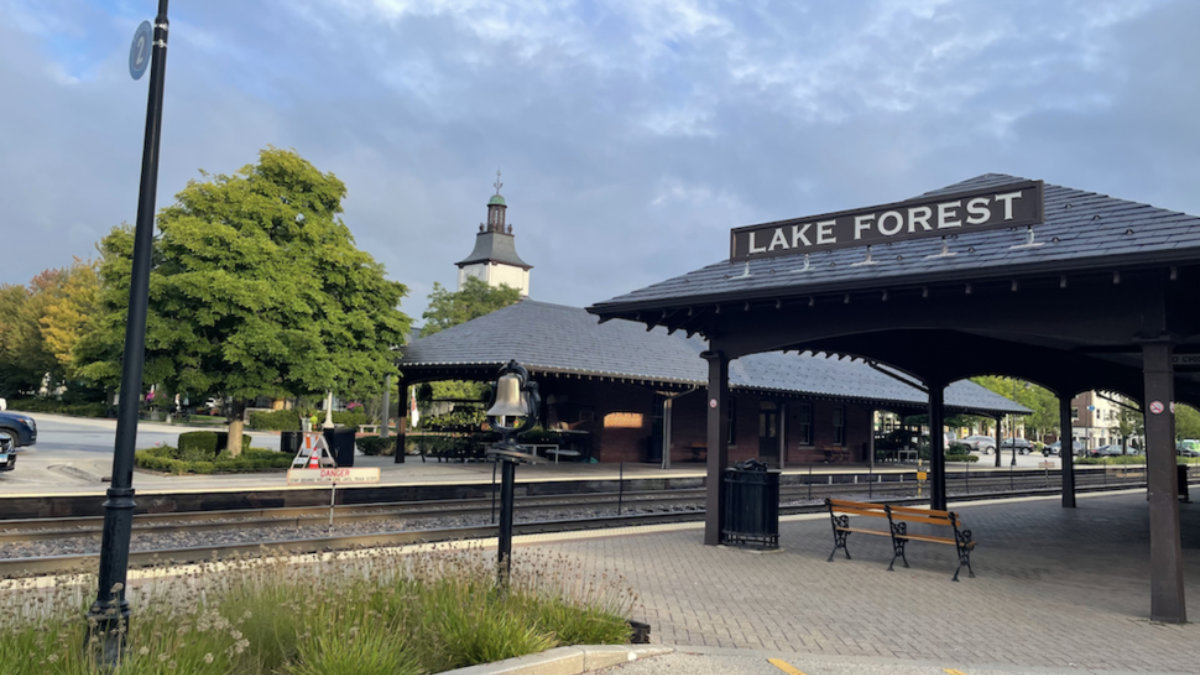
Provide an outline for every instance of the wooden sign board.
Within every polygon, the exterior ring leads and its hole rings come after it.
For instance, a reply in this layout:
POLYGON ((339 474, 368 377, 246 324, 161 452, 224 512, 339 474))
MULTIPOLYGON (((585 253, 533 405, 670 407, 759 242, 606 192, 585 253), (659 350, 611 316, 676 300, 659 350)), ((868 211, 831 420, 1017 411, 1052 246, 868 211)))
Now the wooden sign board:
POLYGON ((736 228, 731 231, 730 260, 736 261, 849 247, 955 234, 964 232, 1034 225, 1043 222, 1043 184, 1039 181, 1024 181, 1007 185, 958 193, 926 197, 897 203, 736 228))
POLYGON ((290 469, 287 473, 287 481, 289 485, 300 484, 337 484, 376 483, 380 481, 380 469, 376 467, 366 467, 362 468, 344 468, 290 469))

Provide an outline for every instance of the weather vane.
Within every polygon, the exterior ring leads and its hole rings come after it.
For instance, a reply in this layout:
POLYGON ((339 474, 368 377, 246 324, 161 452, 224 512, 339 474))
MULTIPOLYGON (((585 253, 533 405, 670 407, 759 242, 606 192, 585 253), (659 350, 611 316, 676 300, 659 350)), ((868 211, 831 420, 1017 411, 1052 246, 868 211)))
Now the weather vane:
POLYGON ((501 174, 500 168, 497 171, 497 178, 495 183, 493 184, 496 189, 496 194, 500 196, 500 189, 503 184, 500 180, 501 174))

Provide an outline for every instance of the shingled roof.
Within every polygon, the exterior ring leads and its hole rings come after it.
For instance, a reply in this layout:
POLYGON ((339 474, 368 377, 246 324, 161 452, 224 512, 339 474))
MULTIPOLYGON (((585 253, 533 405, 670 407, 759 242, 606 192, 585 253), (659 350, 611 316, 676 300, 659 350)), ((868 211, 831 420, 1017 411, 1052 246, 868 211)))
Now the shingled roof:
POLYGON ((522 260, 515 250, 514 234, 486 231, 478 233, 474 248, 468 256, 455 264, 460 267, 470 264, 484 262, 500 263, 522 268, 526 270, 533 269, 531 265, 522 260))
MULTIPOLYGON (((657 328, 647 331, 642 325, 626 321, 599 322, 582 308, 526 300, 415 341, 405 347, 400 369, 406 372, 500 366, 514 358, 532 372, 567 373, 607 379, 621 379, 655 385, 706 386, 708 364, 698 356, 707 347, 702 340, 657 328)), ((928 399, 924 392, 883 373, 860 360, 824 358, 810 354, 768 352, 743 357, 730 362, 731 388, 923 407, 928 399)), ((971 382, 962 380, 946 388, 945 401, 948 408, 985 414, 1028 413, 1028 409, 971 382)))
MULTIPOLYGON (((1044 223, 1031 228, 1038 246, 1027 246, 1030 231, 1024 227, 962 232, 946 237, 947 250, 955 255, 938 257, 943 240, 935 238, 890 242, 872 247, 871 264, 860 265, 866 258, 865 246, 812 252, 806 265, 803 253, 741 262, 722 261, 590 306, 589 311, 607 317, 670 305, 776 298, 783 294, 818 294, 824 291, 841 292, 890 284, 917 285, 970 277, 977 281, 1047 273, 1058 274, 1146 264, 1168 265, 1175 261, 1195 262, 1200 247, 1200 217, 1067 187, 1044 184, 1044 223)), ((1001 174, 985 174, 922 195, 934 196, 1002 186, 1028 179, 1001 174)))

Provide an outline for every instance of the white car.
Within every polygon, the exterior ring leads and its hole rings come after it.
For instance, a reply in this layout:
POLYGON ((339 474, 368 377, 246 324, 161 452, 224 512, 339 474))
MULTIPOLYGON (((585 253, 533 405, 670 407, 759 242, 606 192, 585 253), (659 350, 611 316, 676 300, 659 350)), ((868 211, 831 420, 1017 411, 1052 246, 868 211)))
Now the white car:
POLYGON ((985 435, 973 435, 960 440, 960 442, 970 445, 973 451, 979 452, 982 454, 990 454, 995 451, 996 444, 993 437, 985 435))

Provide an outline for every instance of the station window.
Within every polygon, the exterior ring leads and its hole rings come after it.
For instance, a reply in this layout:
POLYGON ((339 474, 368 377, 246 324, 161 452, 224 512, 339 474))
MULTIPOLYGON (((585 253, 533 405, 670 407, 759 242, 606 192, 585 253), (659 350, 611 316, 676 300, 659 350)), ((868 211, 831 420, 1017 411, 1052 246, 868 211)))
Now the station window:
POLYGON ((796 412, 796 428, 794 432, 797 443, 801 446, 811 446, 813 443, 813 407, 811 402, 801 402, 795 404, 796 412))
POLYGON ((836 445, 845 445, 845 410, 844 406, 837 406, 833 408, 832 420, 833 432, 833 443, 836 445))

